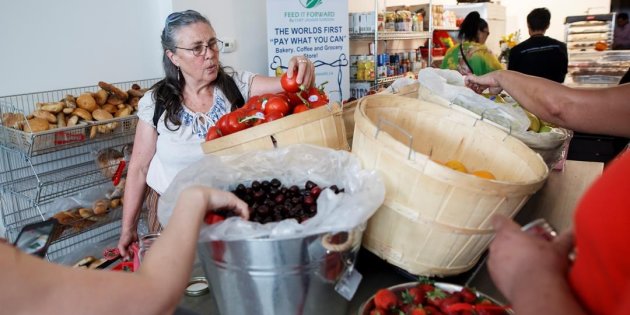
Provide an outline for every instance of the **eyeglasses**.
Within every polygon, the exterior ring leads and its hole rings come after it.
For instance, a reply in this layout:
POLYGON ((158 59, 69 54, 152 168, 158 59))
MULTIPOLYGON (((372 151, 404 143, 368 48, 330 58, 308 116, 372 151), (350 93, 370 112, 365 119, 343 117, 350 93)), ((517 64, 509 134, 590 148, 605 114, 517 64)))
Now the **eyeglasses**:
POLYGON ((211 39, 206 45, 202 44, 197 45, 192 48, 187 48, 175 46, 175 48, 187 50, 192 52, 194 56, 201 56, 206 54, 208 48, 209 48, 216 52, 220 51, 223 47, 223 43, 221 40, 217 39, 211 39))

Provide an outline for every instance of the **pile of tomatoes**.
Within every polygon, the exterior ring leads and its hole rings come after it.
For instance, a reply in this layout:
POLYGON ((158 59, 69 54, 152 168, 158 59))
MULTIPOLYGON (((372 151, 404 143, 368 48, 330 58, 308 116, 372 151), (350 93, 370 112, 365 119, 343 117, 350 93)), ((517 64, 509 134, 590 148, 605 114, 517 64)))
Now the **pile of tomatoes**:
POLYGON ((251 97, 244 106, 223 116, 216 122, 215 126, 210 127, 207 133, 206 141, 208 141, 240 131, 248 128, 279 119, 288 115, 302 112, 328 104, 329 99, 324 90, 324 83, 318 87, 312 87, 308 88, 300 85, 296 82, 296 75, 289 79, 285 72, 281 78, 281 84, 284 92, 276 94, 265 94, 251 97))

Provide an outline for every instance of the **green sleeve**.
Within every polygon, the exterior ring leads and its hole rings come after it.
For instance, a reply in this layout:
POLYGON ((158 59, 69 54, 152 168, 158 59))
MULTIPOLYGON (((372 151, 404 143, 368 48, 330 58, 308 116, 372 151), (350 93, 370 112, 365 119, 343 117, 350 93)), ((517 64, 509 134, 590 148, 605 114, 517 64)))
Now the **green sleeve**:
POLYGON ((498 70, 503 69, 502 65, 498 60, 492 53, 487 50, 480 50, 473 55, 469 60, 470 65, 473 69, 474 75, 482 75, 498 70))

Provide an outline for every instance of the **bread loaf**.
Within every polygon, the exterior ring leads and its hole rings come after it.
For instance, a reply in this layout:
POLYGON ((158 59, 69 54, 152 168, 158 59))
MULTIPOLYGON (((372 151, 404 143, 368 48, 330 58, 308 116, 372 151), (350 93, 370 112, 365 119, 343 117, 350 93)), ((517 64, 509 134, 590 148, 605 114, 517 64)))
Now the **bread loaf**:
POLYGON ((96 201, 95 201, 93 205, 93 209, 94 213, 98 215, 101 214, 106 213, 109 207, 109 201, 105 199, 100 199, 96 201))

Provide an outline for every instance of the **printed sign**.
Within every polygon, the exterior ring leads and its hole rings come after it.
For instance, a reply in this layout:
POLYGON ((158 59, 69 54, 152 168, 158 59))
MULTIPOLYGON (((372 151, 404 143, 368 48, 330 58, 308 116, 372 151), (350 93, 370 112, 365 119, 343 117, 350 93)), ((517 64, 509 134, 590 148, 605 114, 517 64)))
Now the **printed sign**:
POLYGON ((317 85, 327 82, 325 89, 330 99, 339 102, 349 97, 349 70, 348 53, 349 47, 348 24, 348 2, 341 0, 267 0, 267 19, 269 75, 273 76, 286 72, 287 66, 291 57, 297 55, 305 55, 315 64, 316 80, 317 85))

